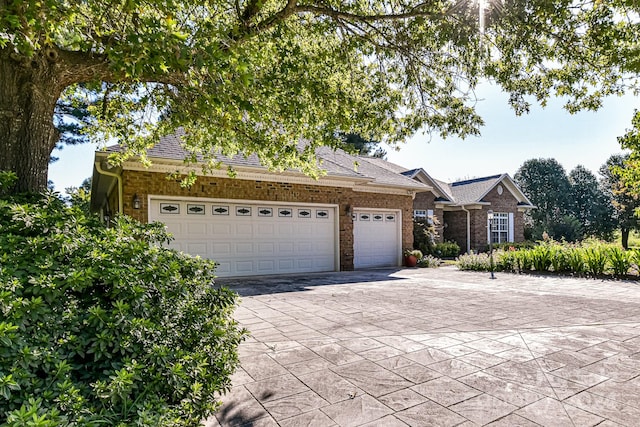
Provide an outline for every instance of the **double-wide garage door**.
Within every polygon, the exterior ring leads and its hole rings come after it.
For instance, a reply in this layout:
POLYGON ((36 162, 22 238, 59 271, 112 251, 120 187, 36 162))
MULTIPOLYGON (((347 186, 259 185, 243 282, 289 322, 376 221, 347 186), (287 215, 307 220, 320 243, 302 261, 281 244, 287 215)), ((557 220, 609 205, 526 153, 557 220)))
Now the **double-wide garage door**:
POLYGON ((401 259, 401 220, 399 211, 394 211, 363 209, 356 209, 353 214, 354 238, 354 265, 355 269, 378 267, 399 266, 401 259))
POLYGON ((335 206, 320 205, 278 204, 259 202, 180 200, 168 200, 151 198, 149 209, 149 221, 162 221, 175 238, 169 246, 190 254, 212 259, 219 264, 216 271, 218 276, 241 276, 330 271, 336 270, 337 232, 335 206))

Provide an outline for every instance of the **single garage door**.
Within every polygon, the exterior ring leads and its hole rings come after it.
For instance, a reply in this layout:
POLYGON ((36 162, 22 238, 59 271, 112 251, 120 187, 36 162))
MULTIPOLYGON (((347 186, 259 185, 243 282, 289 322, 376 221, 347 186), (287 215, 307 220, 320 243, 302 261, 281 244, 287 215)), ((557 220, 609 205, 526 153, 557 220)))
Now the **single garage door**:
POLYGON ((151 197, 149 220, 163 222, 175 238, 170 247, 195 255, 199 255, 216 261, 219 265, 216 271, 218 276, 239 276, 330 271, 336 271, 336 241, 335 206, 318 205, 274 204, 262 202, 167 200, 151 197))
POLYGON ((355 209, 353 214, 354 244, 354 265, 355 269, 364 268, 394 266, 399 266, 401 261, 401 219, 399 211, 368 210, 355 209))

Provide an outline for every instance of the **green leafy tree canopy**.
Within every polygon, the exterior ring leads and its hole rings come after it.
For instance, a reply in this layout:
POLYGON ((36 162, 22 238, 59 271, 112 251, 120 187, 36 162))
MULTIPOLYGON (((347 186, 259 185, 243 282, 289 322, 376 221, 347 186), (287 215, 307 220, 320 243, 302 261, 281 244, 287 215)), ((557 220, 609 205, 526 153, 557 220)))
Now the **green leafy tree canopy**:
POLYGON ((217 0, 204 2, 124 0, 120 2, 39 0, 0 0, 0 138, 2 150, 0 169, 17 173, 16 191, 45 189, 49 157, 65 129, 81 130, 94 140, 126 143, 127 149, 118 160, 143 153, 161 135, 183 129, 191 161, 204 154, 210 168, 216 165, 210 153, 256 153, 265 165, 275 169, 294 167, 311 174, 317 171, 313 156, 315 145, 340 146, 339 133, 355 133, 395 145, 421 128, 447 136, 477 134, 483 120, 475 113, 473 91, 481 77, 493 80, 511 94, 510 102, 518 114, 526 111, 533 100, 543 103, 551 95, 567 96, 569 110, 599 107, 602 96, 623 91, 633 83, 627 79, 640 69, 637 51, 639 3, 627 0, 509 0, 489 2, 487 9, 477 10, 481 2, 444 0, 434 2, 385 0, 346 2, 307 0, 217 0), (302 137, 311 143, 299 152, 297 143, 302 137))
POLYGON ((613 217, 621 231, 622 245, 627 250, 630 231, 640 227, 640 221, 637 215, 637 210, 640 209, 640 197, 634 188, 634 184, 630 185, 628 181, 629 175, 633 170, 633 166, 630 166, 630 154, 617 154, 610 157, 601 167, 599 171, 602 177, 601 184, 603 190, 608 196, 611 201, 614 211, 613 217))

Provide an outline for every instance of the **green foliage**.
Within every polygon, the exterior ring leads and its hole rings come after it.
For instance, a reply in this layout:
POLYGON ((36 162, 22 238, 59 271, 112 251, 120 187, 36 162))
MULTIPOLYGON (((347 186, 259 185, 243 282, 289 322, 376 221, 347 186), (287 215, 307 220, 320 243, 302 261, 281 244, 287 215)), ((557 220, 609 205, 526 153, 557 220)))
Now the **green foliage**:
POLYGON ((619 276, 623 276, 628 274, 630 269, 632 268, 635 256, 634 252, 628 251, 616 246, 608 247, 608 256, 610 265, 614 275, 619 276))
POLYGON ((640 226, 640 222, 636 214, 637 209, 640 208, 640 197, 633 182, 634 172, 634 164, 629 155, 612 155, 601 167, 599 171, 602 176, 601 186, 611 202, 613 209, 613 214, 612 216, 621 232, 623 248, 627 249, 630 246, 628 240, 630 231, 637 230, 640 226))
POLYGON ((532 266, 535 270, 540 272, 547 271, 552 264, 552 252, 548 244, 541 244, 532 249, 528 251, 531 257, 532 266))
POLYGON ((414 240, 413 244, 414 248, 419 250, 425 254, 435 254, 434 250, 436 245, 435 240, 437 236, 436 225, 436 218, 431 222, 426 219, 418 219, 414 218, 413 223, 413 234, 414 240))
POLYGON ((387 152, 380 147, 378 142, 368 140, 359 135, 350 133, 348 134, 341 134, 345 147, 344 146, 345 151, 352 152, 356 154, 378 158, 386 158, 387 152))
POLYGON ((583 166, 578 164, 569 174, 570 190, 569 198, 571 203, 570 208, 573 216, 581 226, 583 235, 588 236, 594 236, 601 239, 612 240, 614 231, 616 227, 613 207, 607 193, 599 184, 594 174, 583 166))
POLYGON ((441 263, 441 259, 438 258, 431 255, 428 255, 418 259, 417 266, 423 268, 437 268, 439 267, 441 263))
POLYGON ((516 252, 516 261, 519 272, 525 272, 529 271, 533 269, 533 259, 532 254, 530 250, 520 250, 516 252))
MULTIPOLYGON (((433 1, 306 2, 250 1, 189 2, 180 0, 157 2, 130 0, 118 2, 6 1, 0 9, 0 60, 9 70, 22 73, 21 88, 32 86, 55 97, 68 85, 60 97, 64 114, 94 140, 126 143, 127 151, 118 160, 138 154, 145 160, 146 149, 160 136, 184 128, 189 161, 203 155, 206 167, 214 167, 216 149, 226 155, 255 153, 265 165, 274 169, 297 168, 310 174, 319 174, 312 152, 316 145, 340 146, 339 133, 355 133, 373 140, 396 145, 420 129, 463 137, 478 134, 483 121, 475 111, 474 89, 482 78, 494 81, 509 94, 509 102, 518 115, 528 111, 532 98, 544 105, 550 96, 564 97, 568 111, 599 108, 602 97, 621 93, 636 84, 632 75, 640 70, 636 49, 639 30, 635 19, 640 7, 630 0, 586 1, 574 8, 565 0, 537 0, 488 4, 485 28, 479 28, 478 2, 433 1), (301 153, 295 147, 302 138, 311 144, 301 153), (36 74, 27 66, 33 63, 46 70, 36 74)), ((26 128, 36 130, 27 111, 23 116, 26 128)), ((14 133, 0 133, 0 140, 8 144, 14 133)), ((51 143, 42 137, 43 147, 50 150, 51 143)), ((0 99, 11 99, 2 91, 0 99)), ((16 89, 2 84, 2 90, 16 89)), ((13 170, 20 175, 30 172, 13 170)))
POLYGON ((533 231, 533 240, 540 240, 544 231, 555 237, 552 233, 551 227, 560 221, 569 211, 568 195, 570 190, 570 184, 564 169, 555 159, 530 159, 525 162, 514 175, 514 179, 524 193, 537 208, 528 212, 526 220, 533 231))
MULTIPOLYGON (((595 277, 599 277, 606 274, 612 274, 616 276, 625 276, 631 274, 640 274, 640 251, 626 251, 616 245, 603 243, 599 241, 590 239, 585 241, 578 245, 550 240, 539 244, 535 248, 515 250, 497 251, 494 255, 498 270, 526 273, 531 271, 542 272, 567 273, 575 275, 581 275, 585 274, 595 277)), ((470 269, 481 270, 490 268, 484 256, 473 255, 467 258, 462 258, 461 269, 470 269)))
POLYGON ((586 237, 584 231, 583 225, 578 218, 577 218, 572 214, 564 215, 553 222, 547 224, 548 232, 551 237, 557 240, 564 240, 570 242, 578 242, 586 237))
POLYGON ((39 426, 78 425, 196 426, 217 408, 220 394, 230 389, 230 377, 238 364, 237 347, 245 334, 232 318, 238 295, 213 285, 214 263, 162 248, 159 243, 169 239, 161 224, 142 225, 126 217, 119 217, 112 228, 104 228, 95 217, 86 216, 76 207, 70 207, 53 195, 47 195, 30 204, 20 204, 10 200, 0 200, 0 311, 4 314, 0 323, 0 420, 2 426, 39 426))
POLYGON ((598 182, 594 174, 579 164, 567 175, 561 165, 554 159, 531 159, 524 163, 515 175, 515 179, 528 197, 537 208, 527 213, 525 219, 527 227, 525 233, 528 239, 540 240, 545 232, 554 240, 565 240, 571 242, 577 242, 587 237, 593 236, 611 241, 616 224, 609 194, 598 182))
POLYGON ((566 272, 571 271, 571 267, 569 259, 571 249, 565 245, 561 244, 552 244, 549 245, 551 260, 551 266, 553 271, 557 273, 562 273, 566 272))
POLYGON ((15 172, 9 171, 0 171, 0 197, 8 195, 11 189, 18 178, 15 172))
POLYGON ((608 259, 607 255, 608 255, 607 251, 605 250, 603 246, 597 245, 599 246, 590 246, 583 249, 583 255, 585 263, 587 273, 597 277, 604 274, 608 259))
POLYGON ((92 178, 86 178, 82 183, 80 187, 71 187, 66 189, 66 192, 69 196, 67 200, 71 205, 76 207, 86 214, 90 214, 91 188, 92 178))
POLYGON ((579 275, 585 273, 587 269, 585 261, 584 250, 581 248, 576 248, 568 252, 568 263, 570 267, 570 271, 574 274, 579 275))
POLYGON ((459 245, 455 242, 451 241, 447 241, 445 242, 437 243, 433 250, 433 254, 441 258, 452 258, 456 257, 460 254, 461 250, 459 245))

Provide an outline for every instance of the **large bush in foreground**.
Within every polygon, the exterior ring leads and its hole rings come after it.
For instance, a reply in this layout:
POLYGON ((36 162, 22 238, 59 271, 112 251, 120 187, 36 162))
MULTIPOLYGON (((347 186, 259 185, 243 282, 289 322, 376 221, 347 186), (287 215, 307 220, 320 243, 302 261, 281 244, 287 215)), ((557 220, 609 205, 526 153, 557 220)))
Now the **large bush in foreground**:
POLYGON ((0 200, 0 426, 55 426, 62 425, 103 426, 196 426, 218 406, 216 395, 230 388, 230 377, 238 363, 236 349, 245 334, 231 318, 238 297, 229 290, 213 287, 214 263, 162 248, 157 244, 168 238, 160 225, 143 225, 122 217, 109 229, 52 196, 45 196, 29 203, 0 200))

